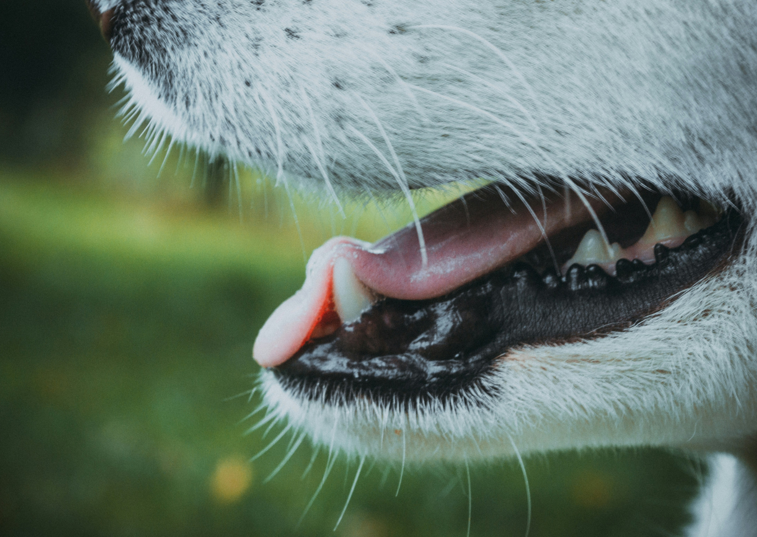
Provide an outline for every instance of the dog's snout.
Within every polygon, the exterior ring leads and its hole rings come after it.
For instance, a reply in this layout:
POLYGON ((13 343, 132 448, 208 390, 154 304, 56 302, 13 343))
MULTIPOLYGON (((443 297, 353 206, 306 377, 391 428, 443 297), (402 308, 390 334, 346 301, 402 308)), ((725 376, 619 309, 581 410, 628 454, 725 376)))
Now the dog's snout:
POLYGON ((102 34, 106 41, 110 42, 112 34, 112 28, 113 8, 102 12, 96 3, 92 0, 86 0, 90 12, 93 18, 100 28, 102 34))

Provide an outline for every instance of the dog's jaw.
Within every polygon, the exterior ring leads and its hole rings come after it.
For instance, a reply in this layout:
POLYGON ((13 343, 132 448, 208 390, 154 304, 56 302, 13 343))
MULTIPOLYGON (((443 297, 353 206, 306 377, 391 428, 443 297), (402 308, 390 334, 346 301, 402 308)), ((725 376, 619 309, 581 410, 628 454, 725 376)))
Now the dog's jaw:
POLYGON ((525 452, 569 449, 579 447, 633 446, 684 447, 697 450, 736 450, 744 438, 757 433, 757 366, 752 359, 753 342, 757 334, 757 321, 752 314, 757 300, 757 276, 746 255, 731 267, 691 288, 668 307, 630 329, 588 341, 515 350, 502 357, 494 371, 477 387, 440 403, 419 403, 414 410, 401 405, 375 404, 360 398, 336 404, 309 400, 283 389, 273 375, 265 372, 262 380, 266 401, 275 413, 307 431, 316 441, 348 452, 411 460, 476 458, 512 455, 515 449, 525 452))

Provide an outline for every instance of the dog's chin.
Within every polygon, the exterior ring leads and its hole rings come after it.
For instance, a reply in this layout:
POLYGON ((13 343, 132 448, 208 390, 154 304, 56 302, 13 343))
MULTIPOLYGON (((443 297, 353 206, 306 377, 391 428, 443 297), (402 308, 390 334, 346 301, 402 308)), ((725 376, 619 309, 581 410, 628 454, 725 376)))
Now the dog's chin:
MULTIPOLYGON (((637 273, 622 265, 581 271, 583 280, 570 282, 575 266, 561 272, 545 267, 545 258, 568 268, 578 254, 571 255, 589 223, 578 225, 579 233, 557 232, 549 253, 544 243, 512 262, 432 299, 381 298, 354 321, 313 335, 295 354, 276 367, 264 370, 261 383, 272 414, 309 433, 314 442, 351 453, 406 460, 453 460, 495 457, 520 453, 588 447, 649 445, 717 449, 732 448, 747 431, 757 431, 753 416, 757 413, 751 342, 757 334, 757 324, 753 314, 757 285, 745 238, 748 221, 732 208, 673 248, 654 248, 656 258, 636 264, 637 273), (498 308, 471 299, 472 295, 520 300, 520 315, 489 317, 498 308), (445 333, 446 321, 428 322, 429 313, 441 309, 476 322, 457 322, 445 333), (421 345, 432 332, 435 345, 421 345), (487 323, 497 325, 491 330, 478 330, 487 323)), ((619 239, 629 252, 646 226, 614 226, 612 218, 624 212, 617 207, 604 221, 608 234, 629 234, 619 239)), ((653 208, 660 195, 639 202, 653 208)))

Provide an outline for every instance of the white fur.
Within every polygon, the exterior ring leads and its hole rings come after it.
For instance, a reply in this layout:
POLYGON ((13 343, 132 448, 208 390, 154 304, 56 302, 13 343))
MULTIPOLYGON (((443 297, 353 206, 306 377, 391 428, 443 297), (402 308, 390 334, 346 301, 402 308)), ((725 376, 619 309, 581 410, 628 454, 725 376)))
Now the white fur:
MULTIPOLYGON (((445 184, 485 177, 532 193, 540 184, 536 174, 552 174, 589 193, 594 185, 642 189, 642 180, 662 190, 679 188, 722 203, 735 198, 750 216, 757 208, 757 7, 753 0, 482 1, 478 0, 266 0, 259 9, 248 0, 189 1, 98 0, 100 8, 147 15, 161 24, 132 23, 139 46, 124 38, 115 45, 117 78, 131 94, 125 113, 149 124, 154 147, 165 135, 299 182, 303 188, 339 189, 358 193, 445 184), (137 50, 147 54, 140 65, 135 61, 137 50)), ((750 226, 745 249, 729 267, 684 292, 674 303, 627 330, 566 345, 522 348, 508 352, 485 380, 486 386, 442 403, 420 404, 412 411, 359 399, 333 404, 308 402, 281 387, 270 374, 262 379, 271 412, 306 430, 316 440, 349 452, 415 460, 511 456, 515 447, 522 452, 601 446, 668 446, 699 450, 745 452, 757 430, 757 316, 757 259, 750 226)), ((754 483, 744 476, 734 487, 740 500, 714 502, 744 516, 703 518, 692 535, 747 536, 756 534, 754 483)), ((720 494, 722 480, 714 479, 713 493, 720 494)))
POLYGON ((736 458, 726 455, 719 455, 711 458, 710 463, 711 474, 708 485, 694 503, 692 511, 695 517, 695 522, 688 530, 688 536, 695 537, 753 536, 757 531, 757 481, 751 471, 743 466, 736 458))

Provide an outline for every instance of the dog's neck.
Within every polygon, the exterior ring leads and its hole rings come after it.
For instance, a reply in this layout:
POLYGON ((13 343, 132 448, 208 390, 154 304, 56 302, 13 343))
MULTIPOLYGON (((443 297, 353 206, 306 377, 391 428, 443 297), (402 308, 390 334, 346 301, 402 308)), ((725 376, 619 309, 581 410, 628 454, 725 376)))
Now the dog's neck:
POLYGON ((736 451, 732 454, 721 454, 711 457, 710 462, 711 472, 707 482, 693 506, 695 521, 686 533, 687 537, 757 537, 757 440, 753 440, 744 448, 736 451))

